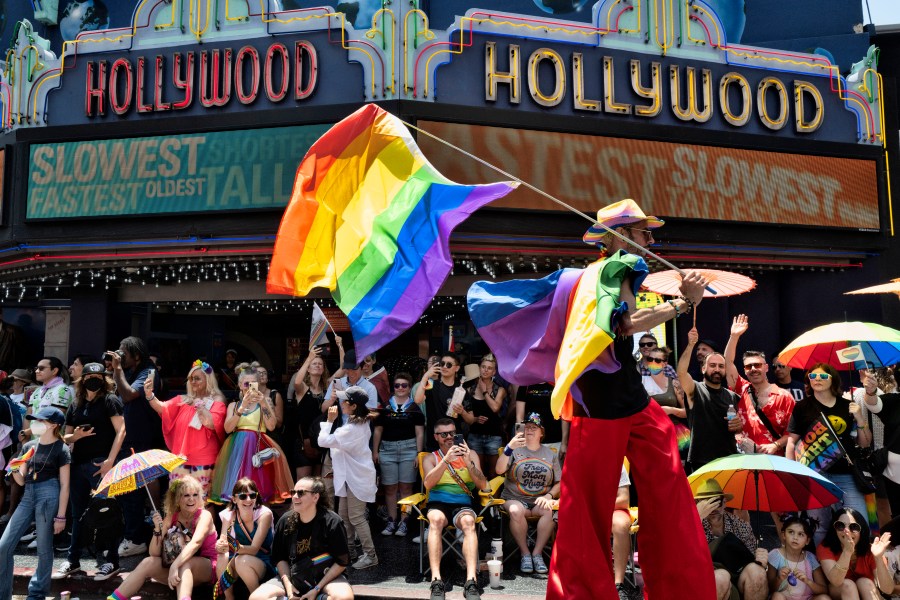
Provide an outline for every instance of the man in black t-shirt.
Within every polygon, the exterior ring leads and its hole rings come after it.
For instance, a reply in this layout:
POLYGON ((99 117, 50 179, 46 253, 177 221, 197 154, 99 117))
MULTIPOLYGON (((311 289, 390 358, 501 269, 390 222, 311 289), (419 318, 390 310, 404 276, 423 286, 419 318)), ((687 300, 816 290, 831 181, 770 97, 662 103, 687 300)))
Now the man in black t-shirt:
POLYGON ((341 517, 330 509, 331 504, 322 477, 304 477, 295 484, 292 494, 291 509, 280 518, 276 525, 271 554, 272 562, 277 572, 276 577, 262 584, 251 593, 250 600, 274 600, 278 598, 318 598, 320 593, 333 598, 353 598, 353 593, 345 573, 349 560, 346 532, 341 517))
POLYGON ((805 386, 802 382, 792 379, 792 371, 790 367, 775 359, 772 366, 775 376, 777 386, 790 392, 797 403, 805 397, 805 386))
POLYGON ((688 468, 693 471, 715 459, 736 453, 736 442, 734 434, 742 432, 742 423, 737 415, 729 421, 727 414, 731 405, 736 412, 740 398, 733 392, 727 388, 726 373, 726 362, 724 356, 716 352, 707 354, 701 367, 703 381, 696 382, 689 374, 690 358, 699 338, 696 327, 688 331, 688 343, 678 362, 678 377, 686 396, 687 411, 691 432, 691 447, 688 453, 688 468))

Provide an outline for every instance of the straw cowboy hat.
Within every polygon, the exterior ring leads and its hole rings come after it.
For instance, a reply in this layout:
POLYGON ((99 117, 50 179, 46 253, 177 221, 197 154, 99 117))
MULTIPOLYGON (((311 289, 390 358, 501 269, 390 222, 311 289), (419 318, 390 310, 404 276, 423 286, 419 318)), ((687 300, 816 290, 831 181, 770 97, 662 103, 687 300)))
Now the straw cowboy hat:
MULTIPOLYGON (((654 216, 647 216, 633 199, 625 199, 600 209, 597 213, 597 222, 609 228, 620 227, 639 222, 646 221, 648 230, 658 228, 664 225, 664 221, 654 216)), ((592 245, 602 245, 602 238, 608 232, 602 227, 596 224, 591 226, 583 236, 583 242, 592 245)))
POLYGON ((695 500, 703 500, 717 497, 724 496, 726 503, 735 497, 731 494, 725 494, 717 481, 713 479, 708 479, 699 487, 693 496, 695 500))

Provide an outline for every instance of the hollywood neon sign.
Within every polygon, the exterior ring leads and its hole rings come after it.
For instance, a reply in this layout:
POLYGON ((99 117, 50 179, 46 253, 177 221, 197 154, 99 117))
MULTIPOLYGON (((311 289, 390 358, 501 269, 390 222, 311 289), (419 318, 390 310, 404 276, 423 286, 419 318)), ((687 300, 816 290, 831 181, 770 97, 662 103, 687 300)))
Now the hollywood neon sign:
POLYGON ((318 81, 318 60, 315 47, 309 41, 297 40, 292 47, 280 42, 272 43, 263 53, 254 46, 247 45, 236 51, 230 48, 198 51, 174 52, 168 62, 163 54, 152 58, 140 56, 133 60, 122 56, 114 60, 93 60, 88 62, 86 70, 85 113, 87 117, 102 117, 109 113, 122 116, 135 109, 140 114, 185 110, 198 102, 205 108, 223 107, 235 101, 243 105, 251 105, 263 94, 271 103, 282 103, 290 97, 298 103, 314 94, 318 81))

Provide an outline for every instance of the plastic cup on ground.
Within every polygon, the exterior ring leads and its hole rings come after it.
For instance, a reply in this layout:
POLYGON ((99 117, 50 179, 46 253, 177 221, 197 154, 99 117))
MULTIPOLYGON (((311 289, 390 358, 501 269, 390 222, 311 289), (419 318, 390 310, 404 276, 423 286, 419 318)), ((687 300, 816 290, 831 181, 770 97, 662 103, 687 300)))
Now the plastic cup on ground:
POLYGON ((499 560, 489 560, 487 562, 489 574, 489 579, 490 587, 494 589, 499 589, 501 586, 501 574, 502 562, 499 560))

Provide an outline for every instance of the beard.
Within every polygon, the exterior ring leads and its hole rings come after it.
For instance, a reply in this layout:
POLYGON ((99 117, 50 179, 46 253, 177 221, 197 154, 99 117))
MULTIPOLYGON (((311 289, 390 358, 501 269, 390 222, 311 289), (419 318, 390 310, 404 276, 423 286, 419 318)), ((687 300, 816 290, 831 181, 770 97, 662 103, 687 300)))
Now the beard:
POLYGON ((721 385, 723 378, 722 374, 717 372, 710 374, 705 373, 703 374, 705 382, 711 383, 717 385, 721 385))

